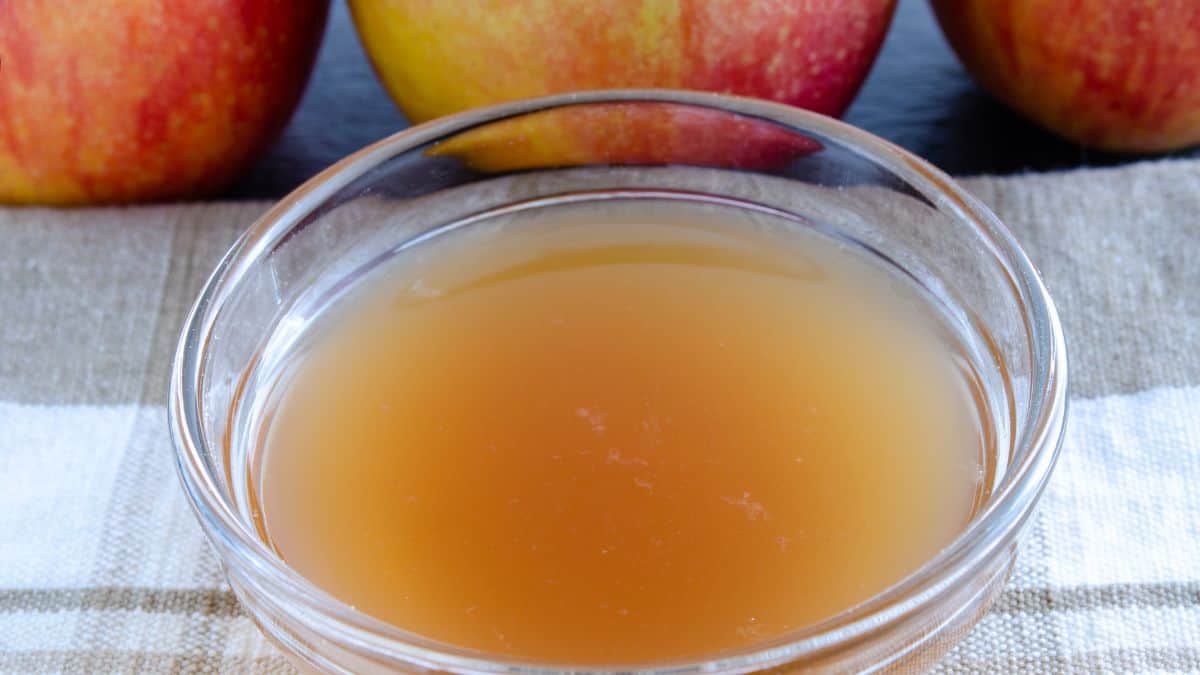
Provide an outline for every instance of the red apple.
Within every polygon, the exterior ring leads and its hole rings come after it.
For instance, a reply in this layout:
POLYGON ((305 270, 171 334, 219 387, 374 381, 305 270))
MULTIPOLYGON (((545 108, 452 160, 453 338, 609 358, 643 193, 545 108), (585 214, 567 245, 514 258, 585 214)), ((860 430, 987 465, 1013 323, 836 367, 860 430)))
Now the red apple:
MULTIPOLYGON (((482 105, 563 92, 609 88, 676 88, 706 90, 770 99, 839 116, 853 99, 879 50, 895 8, 895 0, 671 0, 519 0, 480 2, 435 2, 427 0, 349 0, 361 39, 388 91, 411 121, 418 122, 482 105)), ((478 147, 508 148, 505 152, 475 153, 476 163, 498 168, 593 161, 637 163, 689 161, 745 165, 761 153, 769 159, 794 150, 795 137, 746 120, 718 134, 713 115, 701 121, 695 114, 665 107, 649 112, 636 111, 623 121, 604 114, 557 112, 543 119, 536 130, 532 121, 477 136, 478 147), (747 148, 736 144, 737 132, 743 132, 747 148)), ((811 148, 813 143, 800 140, 798 149, 811 148)))
POLYGON ((218 191, 264 151, 282 129, 301 96, 321 38, 329 0, 89 0, 78 2, 35 0, 0 0, 0 202, 64 204, 191 198, 218 191))
POLYGON ((1141 152, 1165 151, 1200 143, 1200 1, 1187 0, 931 0, 945 34, 968 70, 995 96, 1040 125, 1074 141, 1105 150, 1141 152))

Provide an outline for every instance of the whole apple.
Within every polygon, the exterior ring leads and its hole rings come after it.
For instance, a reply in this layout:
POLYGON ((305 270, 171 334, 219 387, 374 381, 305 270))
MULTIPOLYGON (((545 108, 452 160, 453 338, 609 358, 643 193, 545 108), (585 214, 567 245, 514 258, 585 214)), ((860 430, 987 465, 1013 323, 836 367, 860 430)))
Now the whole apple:
POLYGON ((895 0, 561 0, 519 0, 471 2, 416 0, 349 0, 359 34, 388 91, 411 121, 418 122, 481 105, 522 98, 589 89, 649 87, 698 89, 771 99, 831 115, 840 115, 853 99, 879 50, 895 8, 895 0))
POLYGON ((1139 152, 1166 151, 1200 143, 1200 1, 1188 0, 931 0, 946 36, 968 70, 992 94, 1043 127, 1082 144, 1110 151, 1139 152))
POLYGON ((0 202, 69 205, 192 198, 218 191, 261 154, 283 128, 303 92, 321 38, 329 0, 88 0, 84 1, 2 0, 0 4, 0 202))

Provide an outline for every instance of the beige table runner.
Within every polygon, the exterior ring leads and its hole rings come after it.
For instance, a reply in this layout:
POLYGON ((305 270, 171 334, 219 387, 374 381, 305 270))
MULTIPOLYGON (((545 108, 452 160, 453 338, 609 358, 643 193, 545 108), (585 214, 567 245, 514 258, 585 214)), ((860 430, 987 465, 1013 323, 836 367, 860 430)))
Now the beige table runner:
MULTIPOLYGON (((264 203, 238 203, 89 210, 0 209, 0 672, 285 672, 289 666, 259 635, 225 586, 175 478, 164 407, 169 359, 185 312, 221 253, 265 207, 264 203)), ((1200 671, 1200 162, 1177 160, 1109 170, 966 181, 1014 230, 1041 269, 1064 317, 1072 356, 1072 407, 1064 455, 1025 545, 1017 573, 991 613, 940 666, 946 672, 1200 671)))

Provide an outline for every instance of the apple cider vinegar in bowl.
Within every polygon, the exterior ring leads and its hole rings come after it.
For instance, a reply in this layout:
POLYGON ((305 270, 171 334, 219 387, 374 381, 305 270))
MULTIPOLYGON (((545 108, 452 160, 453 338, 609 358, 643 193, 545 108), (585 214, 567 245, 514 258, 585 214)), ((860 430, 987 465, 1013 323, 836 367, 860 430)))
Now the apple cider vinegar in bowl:
POLYGON ((185 329, 173 378, 171 410, 183 482, 237 593, 258 625, 300 665, 330 672, 750 672, 774 669, 860 671, 921 668, 935 663, 983 614, 1013 567, 1017 538, 1052 468, 1064 414, 1065 363, 1057 317, 1035 274, 1002 225, 920 161, 836 122, 761 102, 673 92, 604 92, 502 106, 418 128, 356 154, 297 192, 256 225, 218 268, 185 329), (637 162, 557 155, 571 131, 593 121, 636 139, 637 162), (675 118, 692 133, 740 132, 735 138, 655 144, 657 125, 675 118), (662 164, 663 147, 684 153, 686 161, 662 164), (535 143, 548 128, 556 133, 552 146, 535 143))
POLYGON ((318 316, 292 349, 260 411, 250 490, 262 535, 291 568, 359 611, 437 641, 528 660, 619 664, 686 658, 760 642, 833 616, 885 589, 920 567, 962 532, 984 495, 989 451, 974 375, 934 306, 905 279, 837 241, 782 223, 752 222, 738 209, 699 210, 682 204, 599 202, 517 215, 498 227, 480 221, 461 234, 453 230, 379 265, 318 316))

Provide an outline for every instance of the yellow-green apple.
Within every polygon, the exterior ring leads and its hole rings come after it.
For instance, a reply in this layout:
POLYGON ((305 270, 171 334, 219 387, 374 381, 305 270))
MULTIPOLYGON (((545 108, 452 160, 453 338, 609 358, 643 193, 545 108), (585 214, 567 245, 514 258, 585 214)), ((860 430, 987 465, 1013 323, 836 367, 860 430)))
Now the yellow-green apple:
POLYGON ((1164 151, 1200 143, 1200 2, 1189 0, 931 0, 945 34, 968 70, 995 96, 1045 128, 1080 143, 1105 150, 1136 152, 1164 151))
MULTIPOLYGON (((416 122, 486 104, 563 92, 607 88, 677 88, 706 90, 770 99, 839 116, 853 99, 879 50, 895 8, 895 0, 499 0, 475 2, 436 2, 432 0, 349 0, 361 39, 389 93, 409 119, 416 122)), ((735 133, 754 127, 764 152, 778 152, 782 138, 764 125, 745 124, 746 129, 727 129, 727 135, 711 134, 709 143, 687 130, 698 123, 695 116, 664 108, 651 113, 637 112, 619 124, 606 115, 556 113, 537 134, 523 134, 541 139, 541 146, 525 149, 569 164, 589 160, 686 161, 689 155, 714 159, 723 148, 741 155, 735 163, 745 163, 756 149, 736 148, 735 133)), ((716 132, 711 118, 701 125, 716 132)))
POLYGON ((190 198, 218 191, 268 147, 286 123, 305 86, 322 34, 330 0, 88 0, 81 3, 37 0, 0 0, 0 202, 66 204, 190 198))

